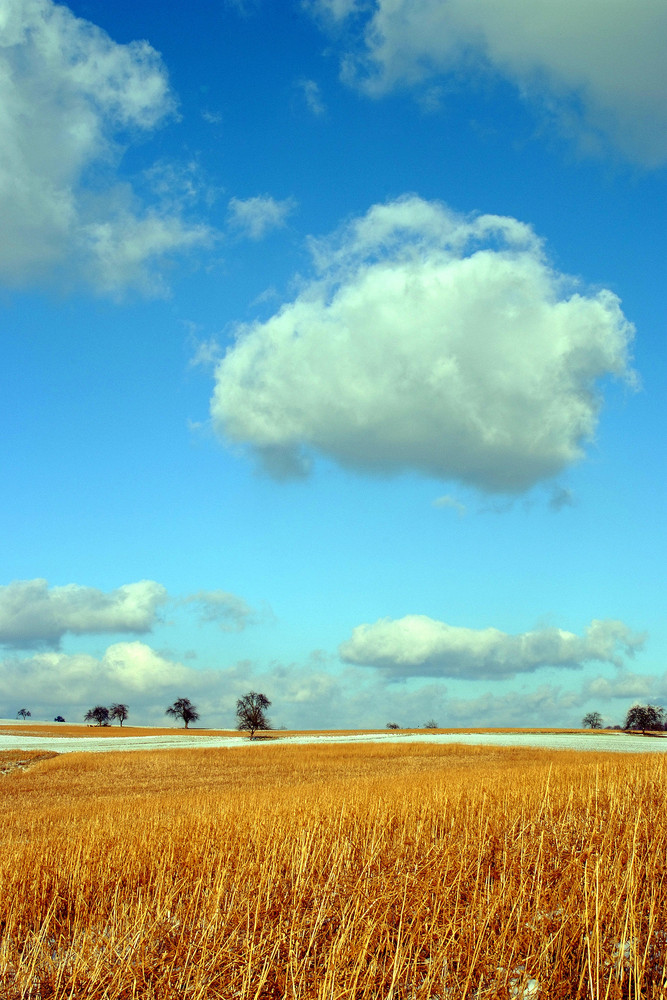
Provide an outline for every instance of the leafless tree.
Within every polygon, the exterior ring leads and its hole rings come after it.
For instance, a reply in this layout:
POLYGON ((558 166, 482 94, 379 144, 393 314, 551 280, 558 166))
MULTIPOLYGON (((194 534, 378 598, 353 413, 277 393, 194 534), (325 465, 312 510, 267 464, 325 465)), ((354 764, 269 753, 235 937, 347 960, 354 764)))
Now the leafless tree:
POLYGON ((266 709, 272 704, 264 694, 252 691, 238 699, 236 712, 237 720, 237 728, 242 731, 249 731, 251 740, 257 731, 266 731, 272 728, 270 723, 265 714, 266 709))
POLYGON ((84 721, 89 722, 93 722, 98 726, 107 726, 110 724, 109 719, 109 709, 103 706, 96 706, 88 710, 84 717, 84 721))
POLYGON ((194 706, 188 698, 178 698, 173 704, 166 709, 165 714, 177 719, 181 719, 184 723, 185 729, 188 729, 190 722, 196 722, 200 717, 195 705, 194 706))
POLYGON ((627 713, 624 727, 625 730, 635 730, 640 729, 644 735, 647 730, 653 731, 658 730, 662 730, 665 716, 665 710, 661 707, 648 704, 644 706, 640 705, 635 705, 630 708, 627 713))
POLYGON ((109 715, 110 719, 118 719, 121 729, 124 721, 126 721, 129 715, 129 708, 126 704, 118 703, 114 703, 110 709, 109 715))

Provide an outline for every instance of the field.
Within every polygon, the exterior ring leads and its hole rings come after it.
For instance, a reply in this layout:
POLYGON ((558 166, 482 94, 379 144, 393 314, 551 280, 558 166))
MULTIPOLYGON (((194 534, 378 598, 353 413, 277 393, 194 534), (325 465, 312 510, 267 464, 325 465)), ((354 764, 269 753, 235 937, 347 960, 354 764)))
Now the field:
POLYGON ((518 997, 527 1000, 667 997, 667 833, 664 755, 580 754, 523 749, 402 744, 341 744, 250 747, 51 756, 17 751, 0 754, 2 817, 0 832, 0 995, 2 999, 89 998, 355 1000, 410 1000, 518 997))

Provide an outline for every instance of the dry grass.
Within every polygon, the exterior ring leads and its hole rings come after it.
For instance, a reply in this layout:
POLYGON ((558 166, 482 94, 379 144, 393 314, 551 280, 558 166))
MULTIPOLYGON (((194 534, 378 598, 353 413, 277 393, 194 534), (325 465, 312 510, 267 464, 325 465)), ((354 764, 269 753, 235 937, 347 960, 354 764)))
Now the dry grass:
POLYGON ((507 748, 372 744, 303 746, 66 755, 42 761, 0 779, 4 821, 0 829, 0 994, 1 998, 177 998, 366 1000, 409 1000, 517 997, 545 1000, 665 997, 667 825, 664 806, 664 756, 585 755, 507 748))

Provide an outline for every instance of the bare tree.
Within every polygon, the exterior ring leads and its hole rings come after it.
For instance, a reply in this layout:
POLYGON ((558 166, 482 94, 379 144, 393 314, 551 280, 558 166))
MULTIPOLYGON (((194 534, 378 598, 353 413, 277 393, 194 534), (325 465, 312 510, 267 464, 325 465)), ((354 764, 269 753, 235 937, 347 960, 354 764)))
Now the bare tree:
POLYGON ((124 721, 126 721, 129 715, 129 708, 126 704, 118 703, 114 703, 110 709, 109 715, 110 719, 117 719, 119 722, 121 729, 124 721))
POLYGON ((25 719, 31 717, 31 711, 25 708, 21 708, 17 713, 17 718, 20 718, 25 721, 25 719))
POLYGON ((640 705, 634 705, 628 710, 624 726, 624 730, 641 730, 643 735, 649 730, 662 730, 665 716, 665 712, 663 708, 659 706, 654 706, 649 704, 644 706, 640 705))
POLYGON ((95 722, 96 725, 101 726, 107 726, 110 724, 109 719, 109 709, 103 706, 96 706, 88 710, 84 717, 84 721, 89 722, 95 722))
POLYGON ((237 728, 241 731, 249 731, 251 740, 256 731, 264 731, 272 729, 271 725, 265 714, 266 709, 272 704, 264 694, 252 691, 238 699, 236 712, 237 720, 237 728))
POLYGON ((597 729, 601 729, 603 720, 601 714, 598 712, 589 712, 584 717, 582 721, 584 728, 597 729))
POLYGON ((431 719, 425 723, 424 726, 425 729, 429 729, 431 730, 439 728, 437 720, 431 719))
POLYGON ((389 722, 386 724, 386 728, 390 730, 396 730, 400 729, 400 725, 398 723, 394 722, 389 722))
POLYGON ((184 723, 185 729, 188 729, 190 722, 196 722, 200 717, 195 705, 194 706, 188 698, 178 698, 173 704, 166 709, 165 714, 177 719, 181 719, 184 723))

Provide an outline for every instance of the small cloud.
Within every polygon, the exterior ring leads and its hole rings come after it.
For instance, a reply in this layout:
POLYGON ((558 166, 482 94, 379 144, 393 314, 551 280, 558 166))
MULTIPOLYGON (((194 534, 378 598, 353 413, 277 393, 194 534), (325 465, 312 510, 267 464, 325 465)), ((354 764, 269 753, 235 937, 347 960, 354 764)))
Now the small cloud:
POLYGON ((459 517, 463 517, 467 512, 466 506, 454 498, 449 495, 444 495, 434 500, 432 505, 437 508, 447 508, 455 510, 458 513, 459 517))
POLYGON ((434 114, 440 111, 442 108, 444 92, 444 88, 438 85, 434 85, 427 88, 417 96, 417 101, 421 109, 424 114, 434 114))
POLYGON ((244 200, 232 198, 229 203, 229 213, 230 225, 252 240, 259 240, 272 230, 284 227, 287 217, 296 209, 296 202, 291 197, 280 202, 269 196, 256 196, 244 200))
POLYGON ((214 368, 222 356, 223 352, 217 340, 213 337, 207 340, 197 341, 193 338, 194 352, 188 363, 189 367, 193 367, 214 368))
POLYGON ((213 623, 218 625, 223 632, 238 632, 257 620, 256 612, 241 598, 231 593, 220 590, 214 591, 201 591, 185 598, 183 603, 187 605, 193 605, 197 608, 199 620, 201 624, 213 623))
POLYGON ((223 119, 222 114, 205 109, 201 113, 202 119, 209 124, 214 125, 218 125, 222 123, 223 119))
POLYGON ((314 116, 321 117, 326 113, 326 107, 322 99, 320 87, 316 81, 308 79, 302 79, 298 81, 298 85, 303 95, 306 105, 314 116))
POLYGON ((258 8, 260 0, 223 0, 224 6, 236 11, 240 16, 247 17, 256 12, 258 8))
POLYGON ((556 512, 568 506, 574 506, 574 497, 571 490, 563 487, 556 486, 553 489, 549 502, 549 507, 556 512))

